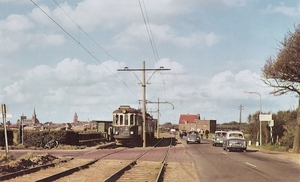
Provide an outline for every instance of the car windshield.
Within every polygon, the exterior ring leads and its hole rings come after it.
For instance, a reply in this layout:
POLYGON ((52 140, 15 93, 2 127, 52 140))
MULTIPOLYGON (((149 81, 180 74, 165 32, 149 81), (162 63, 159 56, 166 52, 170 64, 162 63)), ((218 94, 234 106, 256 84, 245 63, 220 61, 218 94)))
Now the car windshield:
POLYGON ((229 137, 242 138, 243 138, 243 135, 239 133, 231 133, 230 132, 229 137))
POLYGON ((225 137, 226 136, 226 132, 222 131, 216 131, 215 134, 215 136, 221 136, 225 137))
POLYGON ((198 132, 196 131, 191 131, 190 130, 189 135, 198 135, 198 132))

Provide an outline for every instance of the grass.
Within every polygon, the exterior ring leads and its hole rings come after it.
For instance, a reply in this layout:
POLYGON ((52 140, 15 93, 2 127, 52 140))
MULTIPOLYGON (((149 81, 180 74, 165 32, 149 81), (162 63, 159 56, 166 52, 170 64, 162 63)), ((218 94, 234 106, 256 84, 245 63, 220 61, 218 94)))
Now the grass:
POLYGON ((277 144, 271 145, 272 144, 268 144, 266 145, 259 146, 253 145, 250 146, 253 148, 268 150, 273 151, 285 152, 289 150, 290 149, 284 146, 281 146, 277 144))

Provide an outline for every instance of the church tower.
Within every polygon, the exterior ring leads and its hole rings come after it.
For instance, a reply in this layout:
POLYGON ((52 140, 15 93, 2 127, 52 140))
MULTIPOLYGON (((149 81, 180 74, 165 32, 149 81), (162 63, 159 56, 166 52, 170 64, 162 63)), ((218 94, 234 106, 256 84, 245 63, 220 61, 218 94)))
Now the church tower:
POLYGON ((73 123, 76 125, 78 125, 78 116, 76 112, 75 113, 73 119, 73 123))
POLYGON ((34 111, 32 115, 32 125, 34 126, 38 124, 39 124, 39 120, 37 118, 36 112, 34 107, 34 111))

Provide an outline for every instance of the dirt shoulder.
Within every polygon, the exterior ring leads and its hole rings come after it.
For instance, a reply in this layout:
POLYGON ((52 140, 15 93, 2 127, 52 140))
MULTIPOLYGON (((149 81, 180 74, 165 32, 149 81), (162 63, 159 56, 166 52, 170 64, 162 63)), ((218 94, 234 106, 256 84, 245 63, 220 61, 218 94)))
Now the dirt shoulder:
POLYGON ((300 153, 296 154, 297 153, 286 152, 274 151, 263 149, 262 149, 255 147, 248 146, 247 148, 250 150, 256 150, 260 152, 274 156, 291 162, 300 165, 300 153))

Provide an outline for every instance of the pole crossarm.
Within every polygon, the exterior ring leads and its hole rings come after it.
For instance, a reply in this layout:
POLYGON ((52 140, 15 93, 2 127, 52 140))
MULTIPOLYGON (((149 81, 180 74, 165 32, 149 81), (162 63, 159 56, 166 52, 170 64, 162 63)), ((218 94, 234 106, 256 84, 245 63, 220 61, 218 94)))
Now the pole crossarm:
POLYGON ((146 84, 148 82, 155 72, 160 71, 164 71, 169 70, 171 69, 164 69, 164 67, 160 67, 159 69, 146 69, 145 66, 145 61, 143 61, 142 68, 134 69, 129 69, 128 67, 124 67, 124 69, 117 69, 117 71, 142 71, 142 81, 135 75, 141 83, 142 85, 142 97, 143 105, 142 109, 143 117, 143 128, 142 126, 143 134, 143 147, 146 147, 146 84), (145 72, 147 71, 154 71, 154 72, 150 77, 146 83, 145 77, 145 72))
MULTIPOLYGON (((117 69, 117 71, 144 71, 142 72, 149 71, 154 71, 151 76, 150 76, 146 82, 146 84, 150 84, 148 83, 149 81, 155 73, 155 72, 159 71, 163 71, 172 70, 170 69, 166 69, 163 67, 162 67, 155 69, 141 69, 137 68, 131 69, 127 67, 124 67, 124 69, 117 69)), ((140 82, 142 84, 143 84, 142 82, 134 72, 133 72, 134 74, 140 82)))
POLYGON ((146 101, 146 103, 160 104, 168 104, 172 105, 174 111, 174 105, 170 102, 166 101, 162 102, 158 102, 146 101))

